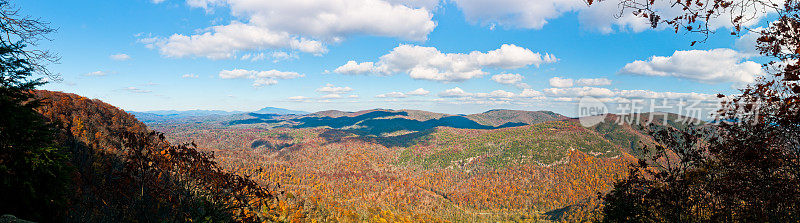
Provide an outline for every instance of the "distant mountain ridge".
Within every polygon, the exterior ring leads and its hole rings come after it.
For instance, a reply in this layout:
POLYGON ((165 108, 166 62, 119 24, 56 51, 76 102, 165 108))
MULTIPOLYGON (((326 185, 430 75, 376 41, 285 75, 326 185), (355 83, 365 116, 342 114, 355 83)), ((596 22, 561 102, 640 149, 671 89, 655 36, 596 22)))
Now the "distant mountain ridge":
POLYGON ((309 112, 293 110, 286 109, 273 107, 266 107, 259 110, 255 111, 251 113, 262 114, 268 114, 287 115, 291 115, 289 114, 298 115, 304 115, 309 114, 309 112))
POLYGON ((183 111, 175 110, 158 110, 154 111, 143 111, 139 112, 135 111, 128 112, 135 115, 138 114, 145 114, 163 116, 196 116, 217 115, 230 115, 235 114, 246 113, 239 111, 233 111, 211 110, 181 110, 183 111))
POLYGON ((439 127, 447 127, 463 129, 495 129, 529 125, 552 121, 565 120, 566 116, 547 111, 495 110, 469 115, 455 115, 417 110, 372 109, 353 112, 349 112, 334 110, 321 111, 301 116, 292 115, 286 116, 277 116, 273 115, 267 116, 251 113, 243 115, 244 119, 223 121, 227 126, 247 124, 265 125, 271 127, 307 128, 326 127, 350 131, 359 135, 370 135, 375 136, 405 134, 416 132, 425 131, 439 127))
POLYGON ((243 114, 247 113, 264 114, 289 115, 306 115, 308 112, 272 107, 266 107, 259 110, 250 112, 242 111, 205 110, 185 110, 181 111, 177 110, 166 110, 144 111, 128 111, 128 113, 133 115, 145 122, 154 121, 161 119, 168 119, 181 118, 205 116, 222 115, 222 116, 243 114))

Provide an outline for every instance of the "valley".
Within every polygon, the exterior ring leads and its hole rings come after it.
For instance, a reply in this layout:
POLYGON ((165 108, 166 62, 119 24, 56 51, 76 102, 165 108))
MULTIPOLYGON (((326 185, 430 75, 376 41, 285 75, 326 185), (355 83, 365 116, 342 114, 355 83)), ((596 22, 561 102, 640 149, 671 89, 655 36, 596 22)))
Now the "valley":
POLYGON ((592 128, 584 128, 577 120, 548 111, 493 110, 472 115, 454 115, 412 110, 391 110, 377 109, 357 112, 327 111, 301 115, 245 113, 229 115, 191 116, 178 119, 154 116, 144 119, 149 128, 162 132, 171 143, 195 143, 204 150, 213 152, 225 168, 249 176, 266 185, 279 186, 285 193, 287 205, 308 211, 308 218, 333 221, 358 221, 375 218, 415 221, 517 221, 560 220, 588 216, 592 209, 573 210, 566 214, 563 208, 596 202, 597 194, 611 190, 614 182, 627 177, 628 163, 635 161, 636 148, 643 143, 649 144, 654 142, 628 124, 618 125, 610 120, 592 128))

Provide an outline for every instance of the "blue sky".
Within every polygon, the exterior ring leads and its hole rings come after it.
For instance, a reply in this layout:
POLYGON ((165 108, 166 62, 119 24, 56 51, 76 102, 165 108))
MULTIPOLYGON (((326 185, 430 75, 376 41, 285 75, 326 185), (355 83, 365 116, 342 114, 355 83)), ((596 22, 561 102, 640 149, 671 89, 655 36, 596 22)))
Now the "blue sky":
MULTIPOLYGON (((206 109, 250 111, 267 106, 309 111, 334 109, 352 111, 375 108, 416 109, 452 113, 474 113, 492 109, 550 110, 569 115, 575 115, 575 102, 582 96, 593 96, 608 101, 658 98, 706 100, 716 93, 736 93, 735 88, 750 82, 761 71, 746 45, 753 40, 729 35, 724 22, 713 24, 717 32, 706 42, 689 47, 690 41, 704 38, 698 35, 648 29, 643 21, 628 15, 616 20, 612 15, 620 11, 615 7, 587 7, 581 0, 501 1, 460 0, 313 0, 278 2, 246 0, 203 0, 59 1, 27 0, 16 3, 28 14, 40 17, 59 29, 52 41, 41 45, 60 54, 61 62, 49 68, 62 75, 63 81, 46 84, 45 89, 75 93, 133 111, 206 109), (347 67, 349 60, 358 67, 347 67)), ((765 23, 755 20, 752 27, 765 23)))

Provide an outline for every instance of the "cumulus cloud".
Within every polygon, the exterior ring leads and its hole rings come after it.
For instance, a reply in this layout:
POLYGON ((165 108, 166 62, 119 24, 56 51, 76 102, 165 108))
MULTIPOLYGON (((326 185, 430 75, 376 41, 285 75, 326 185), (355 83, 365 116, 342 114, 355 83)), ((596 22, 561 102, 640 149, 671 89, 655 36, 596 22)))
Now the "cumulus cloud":
POLYGON ((557 98, 577 98, 586 96, 591 97, 610 99, 610 98, 625 99, 675 99, 698 100, 712 101, 716 100, 716 95, 691 92, 691 93, 662 92, 658 92, 647 90, 613 90, 605 88, 589 87, 579 87, 575 88, 550 88, 542 90, 546 96, 557 98))
POLYGON ((326 99, 339 99, 344 97, 342 95, 333 93, 334 94, 327 94, 322 96, 321 98, 326 99))
POLYGON ((386 1, 395 4, 401 4, 409 7, 418 8, 425 8, 431 10, 437 8, 440 4, 441 0, 388 0, 386 1))
POLYGON ((540 101, 546 99, 545 95, 542 92, 531 89, 524 89, 519 93, 510 92, 502 90, 497 90, 486 93, 480 92, 474 93, 465 91, 458 87, 445 90, 438 94, 439 98, 432 101, 461 104, 486 104, 490 105, 507 104, 529 104, 534 101, 540 101))
POLYGON ((454 87, 456 88, 446 90, 442 92, 439 93, 439 96, 442 97, 467 97, 473 95, 470 93, 468 93, 458 87, 454 87))
POLYGON ((550 86, 560 88, 571 87, 575 84, 574 83, 573 79, 563 78, 558 77, 554 77, 550 79, 549 78, 549 82, 550 86))
POLYGON ((407 73, 411 78, 444 82, 457 82, 479 77, 486 75, 484 68, 515 69, 531 66, 539 66, 545 63, 553 63, 559 60, 554 55, 535 53, 528 49, 511 44, 504 44, 498 49, 486 52, 473 51, 467 54, 459 53, 443 53, 433 47, 426 47, 402 44, 395 48, 389 53, 380 57, 378 62, 362 62, 350 61, 334 70, 336 73, 353 75, 360 74, 366 74, 389 75, 397 73, 407 73))
POLYGON ((429 94, 431 92, 421 88, 415 90, 404 93, 402 92, 391 92, 383 94, 376 95, 376 97, 381 98, 404 98, 412 96, 421 96, 429 94))
POLYGON ((612 81, 606 78, 583 78, 585 79, 580 79, 576 81, 575 82, 576 85, 581 86, 602 86, 611 85, 612 81))
POLYGON ((375 68, 373 62, 368 62, 358 63, 355 61, 350 60, 352 61, 349 61, 345 64, 335 69, 334 72, 342 74, 361 74, 373 72, 375 68))
POLYGON ((326 94, 318 98, 324 100, 339 99, 343 99, 347 98, 352 99, 358 98, 358 95, 344 95, 337 93, 329 93, 331 94, 326 94))
POLYGON ((233 70, 224 70, 219 72, 219 77, 222 79, 249 79, 253 80, 253 86, 257 87, 277 84, 279 79, 296 79, 305 75, 294 72, 284 72, 275 70, 261 71, 238 69, 233 70))
POLYGON ((702 50, 677 51, 671 56, 653 56, 646 61, 636 61, 627 64, 618 72, 624 74, 642 75, 651 76, 674 77, 706 83, 734 82, 743 83, 750 83, 754 81, 756 76, 764 73, 760 64, 752 61, 742 61, 748 56, 734 50, 724 49, 702 50))
POLYGON ((525 98, 538 98, 543 97, 543 93, 532 89, 525 89, 517 96, 525 98))
POLYGON ((164 56, 178 58, 194 56, 199 56, 211 59, 228 59, 233 58, 236 53, 240 51, 249 51, 269 49, 288 49, 320 55, 327 51, 322 42, 294 36, 287 32, 271 30, 267 28, 236 22, 227 25, 223 25, 211 27, 209 30, 200 34, 192 35, 175 34, 167 38, 152 38, 139 40, 150 46, 159 48, 159 52, 164 56))
POLYGON ((282 51, 276 51, 271 54, 272 58, 274 58, 273 62, 276 62, 284 60, 296 59, 299 58, 296 54, 292 54, 282 51))
POLYGON ((492 80, 498 83, 515 86, 516 87, 524 89, 530 88, 531 87, 527 84, 521 82, 524 78, 522 75, 518 74, 511 74, 508 73, 504 74, 498 74, 491 77, 492 80))
POLYGON ((375 97, 382 98, 405 98, 409 96, 404 93, 400 92, 388 92, 390 93, 380 94, 375 97))
POLYGON ((408 95, 419 96, 427 95, 431 92, 422 88, 418 88, 418 89, 405 93, 408 95))
POLYGON ((534 101, 540 101, 546 99, 543 93, 532 89, 524 89, 519 93, 515 93, 502 90, 497 90, 486 93, 480 92, 474 93, 465 91, 460 88, 457 87, 445 90, 439 93, 439 101, 450 103, 454 103, 461 104, 465 103, 470 104, 488 104, 492 105, 503 104, 528 104, 534 101))
POLYGON ((439 97, 450 98, 461 98, 468 97, 481 98, 485 98, 506 99, 516 97, 517 95, 511 92, 501 90, 497 90, 487 93, 470 93, 463 90, 458 87, 454 87, 456 88, 446 90, 439 93, 439 97))
POLYGON ((130 60, 131 58, 129 55, 122 53, 118 54, 114 54, 109 56, 110 59, 118 61, 123 61, 130 60))
POLYGON ((574 85, 581 86, 600 86, 611 85, 612 81, 606 78, 584 78, 575 80, 568 78, 553 77, 549 81, 550 86, 558 88, 562 88, 573 87, 574 85))
POLYGON ((291 96, 293 97, 289 97, 288 99, 294 101, 302 101, 310 99, 310 97, 302 96, 291 96))
POLYGON ((337 87, 332 84, 326 84, 326 85, 320 88, 316 89, 317 92, 332 94, 341 94, 353 91, 353 89, 349 87, 337 87))
POLYGON ((543 91, 546 95, 551 96, 558 97, 573 96, 578 97, 582 96, 603 97, 612 97, 616 95, 614 91, 605 88, 587 87, 583 87, 579 88, 552 88, 544 89, 543 91))
POLYGON ((203 8, 210 12, 215 9, 230 9, 230 15, 238 19, 227 25, 214 26, 196 34, 175 34, 167 38, 148 39, 142 42, 158 48, 161 54, 170 57, 201 56, 213 59, 224 59, 233 58, 236 53, 242 51, 257 51, 267 49, 285 49, 315 54, 323 54, 327 51, 324 42, 338 42, 352 35, 368 35, 400 38, 404 40, 423 41, 427 39, 427 35, 436 27, 431 10, 438 5, 437 1, 430 0, 414 1, 392 0, 347 0, 269 1, 239 0, 186 0, 189 6, 203 8), (235 21, 248 21, 243 23, 235 21))

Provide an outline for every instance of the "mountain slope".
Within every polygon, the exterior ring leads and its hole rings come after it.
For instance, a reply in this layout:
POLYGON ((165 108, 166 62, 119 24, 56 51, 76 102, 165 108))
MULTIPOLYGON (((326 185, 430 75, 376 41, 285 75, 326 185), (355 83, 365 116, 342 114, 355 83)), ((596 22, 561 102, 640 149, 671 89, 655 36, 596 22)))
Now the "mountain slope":
POLYGON ((566 119, 568 117, 549 111, 533 111, 511 110, 491 110, 486 112, 476 114, 466 115, 467 118, 483 125, 492 126, 496 127, 506 125, 510 123, 531 124, 543 123, 544 122, 566 119))
POLYGON ((59 132, 59 142, 69 150, 70 164, 75 169, 71 176, 73 184, 67 196, 69 207, 65 212, 63 221, 88 222, 187 222, 199 219, 227 222, 238 221, 251 222, 277 219, 281 215, 272 208, 273 192, 259 185, 250 179, 222 170, 211 155, 203 153, 188 145, 171 146, 161 134, 148 130, 146 126, 124 111, 96 99, 90 99, 73 94, 48 91, 34 91, 35 97, 41 100, 41 105, 37 109, 44 119, 55 124, 59 132))
POLYGON ((438 127, 432 133, 419 139, 417 144, 408 148, 402 157, 407 161, 429 167, 436 165, 446 168, 464 168, 487 167, 491 168, 502 167, 512 164, 525 163, 536 163, 542 165, 551 165, 561 161, 568 156, 569 151, 575 150, 601 157, 614 157, 622 154, 621 146, 605 139, 600 135, 588 129, 582 127, 579 123, 568 120, 554 121, 525 126, 488 130, 466 129, 460 129, 445 127, 438 127))
POLYGON ((645 151, 640 150, 645 146, 651 147, 657 143, 642 129, 640 125, 646 125, 650 123, 657 125, 665 125, 674 128, 683 129, 688 128, 688 123, 694 123, 697 125, 705 124, 701 120, 675 114, 666 114, 666 118, 662 113, 642 113, 640 114, 629 114, 625 115, 607 114, 605 116, 603 122, 588 128, 600 134, 604 138, 624 148, 626 152, 638 157, 645 155, 645 151))

